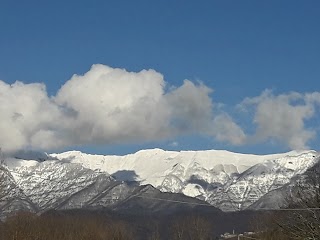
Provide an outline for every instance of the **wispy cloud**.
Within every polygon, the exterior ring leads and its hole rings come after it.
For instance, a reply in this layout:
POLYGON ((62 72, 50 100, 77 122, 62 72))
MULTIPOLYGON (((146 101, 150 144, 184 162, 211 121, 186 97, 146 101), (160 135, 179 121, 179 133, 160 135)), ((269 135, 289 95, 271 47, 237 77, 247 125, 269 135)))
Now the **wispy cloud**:
POLYGON ((179 146, 179 142, 175 141, 174 141, 169 144, 171 147, 175 147, 179 146))

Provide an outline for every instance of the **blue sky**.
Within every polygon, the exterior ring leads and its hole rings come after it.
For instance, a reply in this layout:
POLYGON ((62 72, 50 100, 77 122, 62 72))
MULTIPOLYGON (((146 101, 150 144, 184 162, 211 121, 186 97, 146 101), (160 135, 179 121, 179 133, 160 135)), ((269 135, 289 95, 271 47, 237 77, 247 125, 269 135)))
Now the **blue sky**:
MULTIPOLYGON (((263 153, 285 151, 291 148, 304 147, 318 149, 319 135, 319 100, 317 96, 310 104, 306 93, 320 92, 320 14, 320 2, 314 0, 304 1, 128 1, 0 1, 0 80, 7 84, 13 84, 17 79, 25 84, 34 83, 44 83, 49 97, 55 97, 60 88, 75 74, 86 74, 93 64, 101 64, 116 68, 122 68, 132 72, 138 72, 144 69, 153 69, 162 74, 168 88, 183 86, 185 78, 197 84, 199 80, 214 92, 208 93, 213 104, 213 118, 219 114, 227 114, 242 130, 249 140, 245 140, 240 143, 219 138, 221 133, 207 134, 205 130, 192 126, 192 130, 158 138, 139 136, 137 141, 131 139, 136 135, 129 136, 128 141, 123 137, 116 141, 109 141, 109 135, 92 141, 86 140, 80 144, 72 142, 59 146, 58 151, 75 148, 89 152, 124 154, 143 148, 161 147, 167 149, 226 149, 240 152, 263 153), (297 118, 297 122, 290 124, 288 132, 299 127, 299 131, 288 134, 282 129, 268 126, 260 111, 265 107, 284 106, 284 110, 279 107, 278 111, 289 113, 272 124, 292 118, 292 110, 299 112, 301 103, 305 108, 297 118), (301 95, 293 98, 289 92, 296 92, 301 95), (297 140, 298 134, 302 135, 302 144, 297 140), (267 89, 271 89, 273 93, 262 94, 267 89), (250 98, 247 103, 243 103, 244 98, 250 98), (241 111, 239 105, 247 105, 241 111), (260 96, 255 102, 251 99, 260 96), (287 108, 291 106, 299 108, 287 108)), ((33 147, 28 136, 23 136, 22 147, 33 147)), ((285 122, 279 125, 285 127, 285 122)))

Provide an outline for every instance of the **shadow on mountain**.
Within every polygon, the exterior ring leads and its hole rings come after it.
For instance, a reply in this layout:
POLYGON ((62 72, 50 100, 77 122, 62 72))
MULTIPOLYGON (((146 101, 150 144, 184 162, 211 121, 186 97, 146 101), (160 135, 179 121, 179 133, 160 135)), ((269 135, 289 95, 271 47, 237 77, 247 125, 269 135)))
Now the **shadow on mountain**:
POLYGON ((208 191, 212 191, 218 188, 221 188, 222 186, 222 184, 218 182, 209 183, 195 175, 192 175, 187 181, 187 183, 194 184, 196 184, 200 186, 208 191))
POLYGON ((208 188, 209 184, 209 183, 204 180, 199 178, 195 175, 193 175, 186 181, 189 183, 193 184, 197 184, 201 186, 201 187, 205 189, 208 188))
POLYGON ((117 180, 119 181, 134 182, 139 182, 138 179, 139 179, 139 175, 137 175, 135 171, 129 170, 121 170, 116 172, 111 176, 113 177, 117 180))

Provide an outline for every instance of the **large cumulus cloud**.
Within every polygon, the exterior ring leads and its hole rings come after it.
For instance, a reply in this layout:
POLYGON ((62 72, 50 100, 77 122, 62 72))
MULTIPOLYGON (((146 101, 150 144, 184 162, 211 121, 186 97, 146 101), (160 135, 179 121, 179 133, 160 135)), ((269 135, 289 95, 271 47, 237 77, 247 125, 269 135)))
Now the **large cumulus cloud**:
POLYGON ((245 124, 252 120, 252 124, 255 128, 253 133, 247 134, 234 120, 231 115, 221 109, 222 104, 213 102, 211 97, 213 90, 201 83, 194 83, 186 79, 181 86, 171 86, 166 83, 162 74, 152 70, 143 70, 139 72, 130 72, 122 69, 96 64, 85 75, 75 75, 62 86, 55 96, 49 97, 45 85, 40 83, 26 84, 18 81, 11 85, 0 80, 0 147, 6 150, 14 150, 24 148, 29 148, 49 150, 87 144, 115 144, 145 142, 162 140, 190 134, 197 134, 209 136, 218 141, 234 145, 252 144, 263 143, 270 140, 292 149, 308 148, 308 143, 318 134, 315 126, 310 126, 310 121, 316 117, 320 107, 320 92, 306 93, 302 94, 295 92, 276 95, 271 90, 266 90, 259 96, 251 98, 245 98, 238 106, 247 112, 245 124))
MULTIPOLYGON (((28 146, 39 145, 47 145, 46 141, 51 141, 52 135, 58 132, 63 121, 65 118, 62 110, 48 96, 44 85, 36 83, 34 84, 24 84, 20 82, 17 82, 12 85, 8 85, 0 80, 0 114, 1 118, 0 125, 0 146, 5 149, 15 149, 28 146)), ((59 142, 61 140, 55 139, 59 142)))
POLYGON ((213 91, 201 83, 196 84, 186 79, 181 87, 167 86, 162 75, 154 70, 143 70, 139 72, 129 72, 123 69, 113 68, 98 64, 93 66, 85 75, 75 75, 63 85, 55 96, 49 98, 44 84, 26 84, 19 82, 10 85, 0 80, 0 113, 1 117, 0 128, 0 146, 8 151, 20 148, 41 148, 47 150, 62 147, 86 144, 100 144, 142 142, 171 138, 180 135, 195 133, 210 135, 218 140, 239 144, 244 143, 245 135, 240 127, 225 113, 215 114, 214 105, 209 94, 213 91))

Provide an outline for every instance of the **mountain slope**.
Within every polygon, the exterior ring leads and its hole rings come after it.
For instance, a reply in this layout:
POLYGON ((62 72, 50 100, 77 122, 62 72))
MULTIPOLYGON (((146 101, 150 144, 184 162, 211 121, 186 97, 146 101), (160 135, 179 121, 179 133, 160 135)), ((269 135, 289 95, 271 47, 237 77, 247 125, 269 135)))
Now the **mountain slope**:
POLYGON ((27 211, 36 212, 37 208, 23 191, 19 187, 16 183, 12 175, 6 166, 0 164, 0 219, 12 212, 21 211, 27 211))
POLYGON ((278 189, 289 183, 292 179, 306 171, 319 161, 319 157, 313 152, 307 152, 294 156, 287 156, 272 160, 268 160, 262 163, 253 166, 241 174, 229 184, 224 185, 221 189, 213 191, 209 198, 209 202, 215 205, 219 205, 221 209, 228 210, 240 210, 245 209, 252 204, 271 191, 278 189))
MULTIPOLYGON (((98 208, 106 207, 119 210, 131 208, 149 208, 150 211, 173 210, 184 206, 188 208, 195 207, 194 202, 201 205, 206 204, 203 200, 218 208, 227 211, 243 210, 250 206, 255 209, 264 206, 263 199, 269 199, 267 194, 283 188, 295 178, 319 162, 319 154, 314 151, 293 151, 288 153, 269 155, 248 155, 216 150, 204 151, 187 151, 177 152, 154 149, 141 151, 124 156, 113 156, 91 155, 75 151, 58 154, 53 154, 21 152, 5 157, 6 164, 3 173, 6 177, 5 186, 9 189, 2 197, 2 208, 13 205, 12 209, 18 208, 41 212, 50 209, 98 208), (178 204, 182 201, 189 204, 178 204), (6 204, 11 202, 16 204, 6 204)), ((270 207, 270 203, 266 204, 270 207)))
POLYGON ((0 215, 5 216, 20 210, 27 210, 40 213, 51 209, 61 210, 70 209, 96 209, 107 208, 111 209, 132 211, 137 208, 152 212, 161 211, 174 211, 179 209, 174 202, 164 201, 168 199, 174 199, 185 202, 184 208, 190 209, 195 207, 194 203, 207 204, 199 200, 178 194, 167 194, 161 192, 150 185, 142 186, 132 183, 128 183, 116 180, 106 172, 88 169, 77 163, 71 163, 51 158, 31 160, 22 159, 11 157, 5 159, 7 166, 2 165, 0 170, 1 181, 4 191, 0 191, 0 215), (156 196, 157 200, 150 198, 156 196))
POLYGON ((101 171, 106 171, 119 180, 130 181, 138 181, 142 184, 150 184, 164 192, 184 193, 186 195, 204 200, 217 207, 226 211, 241 210, 246 208, 252 204, 268 192, 281 187, 289 182, 293 177, 302 173, 319 161, 319 154, 314 151, 293 151, 288 153, 268 155, 248 155, 216 150, 202 151, 184 151, 178 152, 166 151, 159 149, 153 149, 151 150, 143 150, 136 153, 123 156, 113 156, 91 155, 75 151, 68 152, 60 154, 52 154, 49 156, 65 161, 73 163, 78 163, 90 169, 97 169, 101 171))

